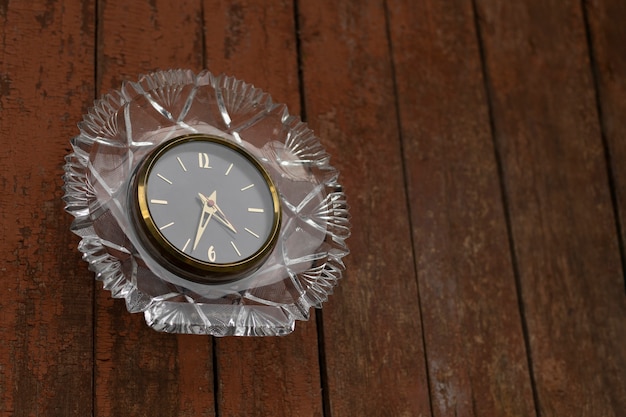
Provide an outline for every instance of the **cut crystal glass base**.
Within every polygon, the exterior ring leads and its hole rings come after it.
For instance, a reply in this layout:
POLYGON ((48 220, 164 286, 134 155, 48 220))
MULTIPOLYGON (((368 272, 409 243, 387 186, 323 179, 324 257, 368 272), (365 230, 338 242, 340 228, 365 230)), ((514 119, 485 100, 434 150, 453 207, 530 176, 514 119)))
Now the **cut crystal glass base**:
POLYGON ((341 277, 344 269, 342 259, 349 252, 345 242, 350 232, 348 206, 335 169, 329 165, 329 157, 312 131, 297 117, 289 114, 285 105, 273 103, 269 95, 249 84, 224 75, 217 77, 206 71, 197 75, 187 70, 171 70, 141 76, 137 82, 125 82, 121 88, 99 99, 79 124, 80 134, 71 140, 73 152, 66 157, 64 180, 66 210, 75 217, 70 230, 82 238, 78 247, 96 277, 115 298, 124 298, 129 312, 143 312, 148 325, 157 330, 166 332, 217 335, 284 335, 293 331, 296 320, 308 320, 311 307, 321 307, 341 277), (144 157, 160 144, 172 138, 191 133, 203 133, 218 136, 236 143, 254 155, 268 171, 280 193, 283 218, 279 240, 270 256, 259 269, 239 280, 225 284, 200 284, 175 275, 157 261, 141 243, 132 224, 129 197, 130 178, 144 157))

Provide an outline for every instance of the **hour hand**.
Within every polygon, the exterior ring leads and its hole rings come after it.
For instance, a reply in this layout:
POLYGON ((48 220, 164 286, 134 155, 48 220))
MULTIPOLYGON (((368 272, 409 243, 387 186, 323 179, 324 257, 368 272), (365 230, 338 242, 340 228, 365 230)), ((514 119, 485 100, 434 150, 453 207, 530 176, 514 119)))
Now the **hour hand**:
POLYGON ((197 193, 204 204, 207 204, 214 209, 214 213, 216 218, 217 219, 228 228, 235 233, 237 233, 237 231, 234 227, 228 220, 222 211, 219 207, 216 202, 216 190, 208 198, 201 193, 197 193))
POLYGON ((216 210, 216 219, 217 219, 221 222, 227 227, 235 233, 237 233, 237 231, 231 223, 229 222, 224 214, 217 204, 214 205, 214 206, 216 210))

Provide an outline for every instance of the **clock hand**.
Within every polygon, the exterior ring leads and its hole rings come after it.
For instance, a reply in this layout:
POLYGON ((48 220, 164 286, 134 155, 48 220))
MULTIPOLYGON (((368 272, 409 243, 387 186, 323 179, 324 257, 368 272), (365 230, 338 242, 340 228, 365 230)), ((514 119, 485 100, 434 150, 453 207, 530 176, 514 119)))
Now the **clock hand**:
POLYGON ((228 221, 226 217, 222 211, 219 207, 216 202, 216 191, 214 191, 209 198, 205 197, 202 193, 197 193, 202 201, 215 209, 214 212, 215 214, 220 213, 216 217, 218 220, 235 233, 237 233, 237 231, 232 224, 228 221))
POLYGON ((235 233, 237 233, 237 231, 227 219, 226 217, 222 211, 217 204, 214 204, 217 213, 219 213, 220 214, 215 217, 219 220, 226 226, 235 233))
MULTIPOLYGON (((217 210, 210 205, 211 198, 207 199, 202 194, 200 198, 204 197, 203 201, 204 202, 203 207, 198 226, 193 247, 193 250, 195 250, 207 226, 213 215, 217 210), (208 218, 204 221, 205 214, 208 214, 208 218)), ((214 198, 216 193, 214 192, 209 196, 214 198)))

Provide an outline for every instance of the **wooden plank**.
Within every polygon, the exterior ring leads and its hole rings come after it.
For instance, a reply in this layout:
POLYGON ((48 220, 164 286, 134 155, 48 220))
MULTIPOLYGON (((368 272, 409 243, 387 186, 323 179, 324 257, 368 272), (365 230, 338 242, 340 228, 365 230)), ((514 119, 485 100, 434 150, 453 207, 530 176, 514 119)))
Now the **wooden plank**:
POLYGON ((480 31, 484 44, 497 146, 501 160, 524 310, 529 333, 533 372, 539 411, 542 416, 619 416, 626 408, 626 389, 623 377, 626 366, 626 301, 614 219, 595 100, 582 10, 580 2, 491 2, 479 0, 480 31))
POLYGON ((291 114, 299 114, 300 109, 295 26, 292 0, 246 0, 216 4, 205 0, 204 5, 206 66, 214 74, 224 73, 242 79, 271 94, 275 102, 287 104, 291 114))
POLYGON ((430 415, 418 297, 404 184, 399 133, 397 129, 391 59, 386 36, 385 11, 382 1, 341 1, 324 0, 316 2, 299 1, 302 65, 308 123, 317 131, 339 169, 351 209, 354 234, 348 241, 352 253, 347 259, 347 275, 326 306, 323 314, 324 346, 328 394, 328 414, 334 416, 381 416, 430 415))
POLYGON ((401 125, 416 254, 433 412, 436 416, 534 415, 533 396, 509 244, 491 132, 473 10, 471 1, 460 0, 456 2, 391 0, 389 4, 389 25, 394 57, 401 125))
POLYGON ((626 3, 618 0, 592 0, 585 2, 589 26, 595 79, 598 91, 599 105, 602 131, 605 138, 609 159, 612 178, 611 178, 617 206, 621 238, 623 263, 626 258, 626 251, 624 244, 626 237, 626 163, 626 141, 622 138, 626 137, 626 121, 623 116, 626 112, 626 57, 623 53, 623 47, 626 43, 626 27, 623 23, 626 18, 626 3))
POLYGON ((69 138, 77 133, 75 125, 85 107, 93 98, 94 10, 92 2, 52 1, 45 2, 0 2, 0 139, 2 146, 0 157, 0 251, 3 288, 0 304, 0 414, 8 416, 49 415, 84 416, 92 414, 92 281, 83 278, 86 268, 76 249, 77 238, 69 232, 71 217, 64 213, 61 191, 63 158, 69 151, 69 138))
MULTIPOLYGON (((298 322, 294 333, 284 338, 228 338, 216 340, 216 348, 218 387, 218 409, 221 416, 265 415, 278 416, 322 416, 322 405, 315 320, 314 316, 308 323, 298 322)), ((293 1, 248 0, 239 2, 218 4, 204 2, 207 67, 216 74, 224 73, 238 77, 270 93, 276 102, 286 103, 292 114, 299 114, 299 90, 293 1)))
MULTIPOLYGON (((122 300, 112 300, 109 293, 98 288, 96 302, 96 411, 99 416, 137 415, 214 416, 213 375, 211 342, 209 338, 158 333, 147 327, 141 314, 128 314, 122 300)), ((195 1, 174 2, 157 0, 144 2, 100 1, 99 20, 99 36, 100 48, 98 58, 99 85, 102 93, 120 86, 122 79, 136 80, 138 75, 158 69, 179 68, 190 68, 198 72, 202 67, 202 38, 201 5, 195 1)))

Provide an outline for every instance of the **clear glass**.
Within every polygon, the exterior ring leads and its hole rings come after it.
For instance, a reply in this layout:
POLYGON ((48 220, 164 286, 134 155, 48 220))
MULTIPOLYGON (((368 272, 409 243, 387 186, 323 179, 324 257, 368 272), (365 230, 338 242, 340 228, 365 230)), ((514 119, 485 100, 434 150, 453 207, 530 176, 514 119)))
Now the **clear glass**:
POLYGON ((296 320, 308 320, 311 306, 320 308, 342 276, 345 267, 342 259, 349 252, 345 242, 350 233, 348 206, 338 178, 338 171, 329 164, 329 157, 312 131, 297 117, 289 114, 285 105, 273 103, 269 95, 242 81, 223 75, 217 77, 206 71, 196 75, 188 70, 171 70, 144 75, 136 82, 127 82, 95 103, 79 124, 80 134, 71 140, 73 151, 66 158, 64 181, 66 210, 75 217, 70 229, 82 238, 78 246, 96 277, 115 298, 124 298, 129 312, 143 312, 148 325, 157 330, 166 332, 217 335, 284 335, 293 331, 296 320), (270 256, 258 270, 242 279, 225 284, 200 284, 177 276, 156 261, 142 245, 131 223, 129 189, 131 176, 144 157, 164 141, 189 133, 204 133, 219 136, 243 146, 259 160, 270 174, 280 193, 283 216, 279 241, 270 256))

